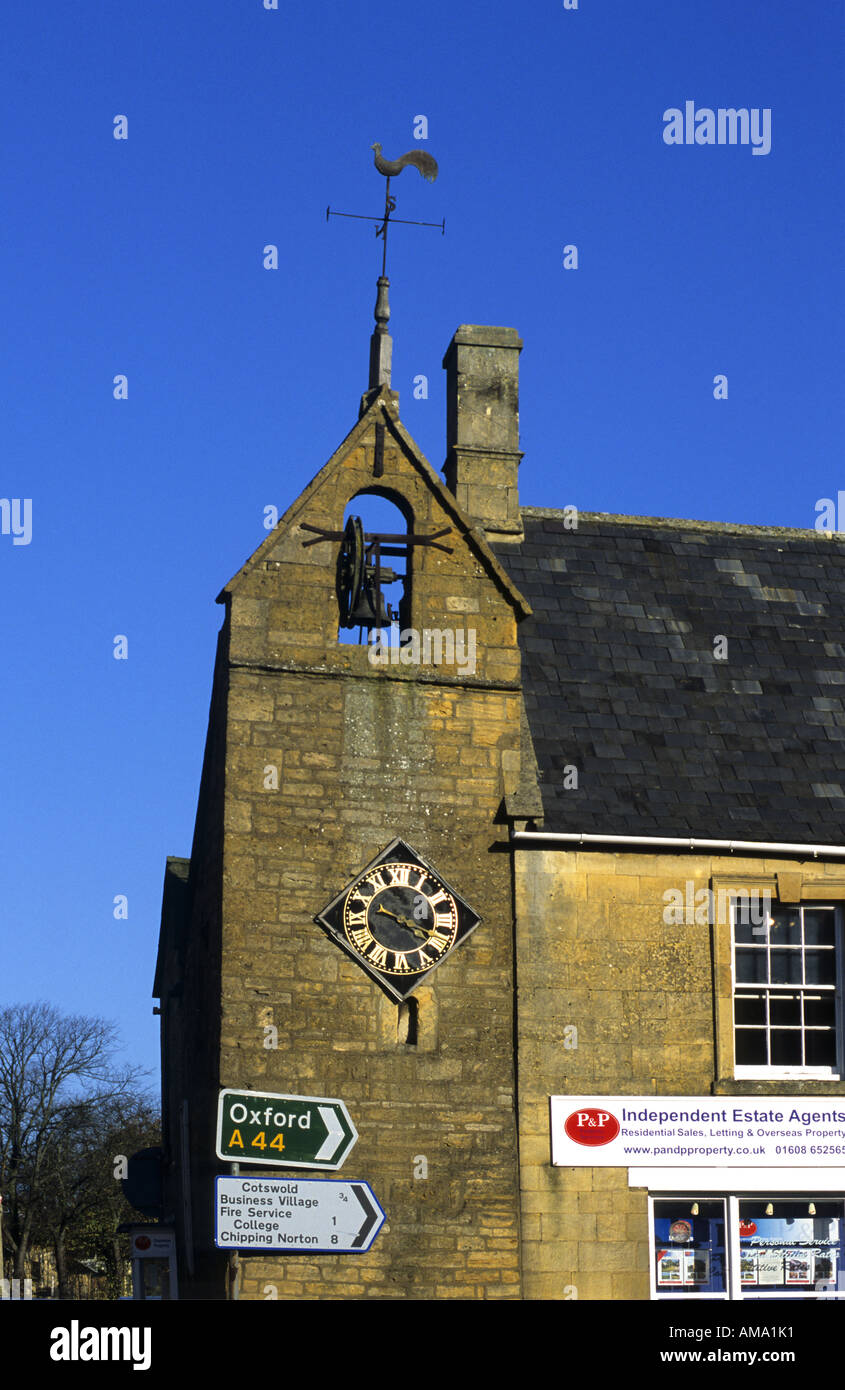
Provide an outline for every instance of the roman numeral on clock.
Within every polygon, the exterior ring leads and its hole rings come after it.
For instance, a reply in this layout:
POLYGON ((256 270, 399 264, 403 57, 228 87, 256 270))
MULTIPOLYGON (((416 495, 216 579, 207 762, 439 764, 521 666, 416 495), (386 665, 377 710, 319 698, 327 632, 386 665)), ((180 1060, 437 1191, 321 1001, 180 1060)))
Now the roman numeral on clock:
POLYGON ((449 944, 450 936, 443 934, 440 930, 435 930, 429 937, 425 944, 425 948, 433 948, 440 952, 444 951, 449 944))

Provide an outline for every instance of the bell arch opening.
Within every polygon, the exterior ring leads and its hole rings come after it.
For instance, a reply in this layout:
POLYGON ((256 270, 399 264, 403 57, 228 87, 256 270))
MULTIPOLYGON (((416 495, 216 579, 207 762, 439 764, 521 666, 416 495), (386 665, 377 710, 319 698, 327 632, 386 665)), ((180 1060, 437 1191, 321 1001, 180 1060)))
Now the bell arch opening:
POLYGON ((369 645, 379 633, 382 645, 398 644, 400 631, 410 625, 411 601, 411 550, 407 543, 407 535, 413 528, 413 512, 406 500, 386 489, 363 489, 352 498, 345 509, 337 575, 337 593, 339 608, 338 642, 342 644, 369 645))

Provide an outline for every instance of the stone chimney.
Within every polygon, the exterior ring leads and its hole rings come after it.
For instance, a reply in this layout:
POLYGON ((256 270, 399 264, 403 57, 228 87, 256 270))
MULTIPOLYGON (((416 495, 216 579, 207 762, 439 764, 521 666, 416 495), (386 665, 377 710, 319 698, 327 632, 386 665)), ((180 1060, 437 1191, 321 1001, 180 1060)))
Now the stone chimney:
POLYGON ((444 470, 446 483, 464 510, 480 524, 490 541, 518 540, 523 536, 518 497, 518 469, 522 454, 519 448, 518 402, 518 365, 522 342, 514 328, 462 324, 453 336, 442 363, 447 373, 447 454, 444 470))

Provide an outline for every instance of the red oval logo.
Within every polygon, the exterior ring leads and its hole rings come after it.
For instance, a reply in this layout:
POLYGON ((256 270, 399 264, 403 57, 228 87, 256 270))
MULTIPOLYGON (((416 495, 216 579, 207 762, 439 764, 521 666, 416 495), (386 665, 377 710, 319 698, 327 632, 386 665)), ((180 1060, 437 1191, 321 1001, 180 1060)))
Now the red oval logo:
POLYGON ((144 1235, 138 1235, 135 1240, 135 1245, 137 1249, 146 1250, 151 1247, 151 1239, 144 1235))
POLYGON ((566 1135, 575 1142, 589 1146, 600 1146, 612 1141, 618 1135, 620 1128, 619 1122, 610 1112, 595 1108, 574 1111, 567 1118, 564 1127, 566 1135))
POLYGON ((753 1221, 740 1221, 739 1232, 741 1238, 748 1238, 757 1233, 757 1224, 753 1221))

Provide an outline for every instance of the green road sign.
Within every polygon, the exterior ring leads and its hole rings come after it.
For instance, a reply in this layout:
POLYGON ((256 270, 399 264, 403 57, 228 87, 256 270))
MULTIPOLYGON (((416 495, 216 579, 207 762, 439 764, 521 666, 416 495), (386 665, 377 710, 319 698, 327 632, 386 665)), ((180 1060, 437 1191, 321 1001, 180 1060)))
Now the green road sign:
POLYGON ((226 1088, 219 1095, 216 1153, 220 1158, 240 1163, 251 1163, 263 1166, 307 1167, 336 1170, 340 1168, 357 1140, 358 1135, 343 1101, 338 1099, 270 1093, 243 1092, 226 1088))

